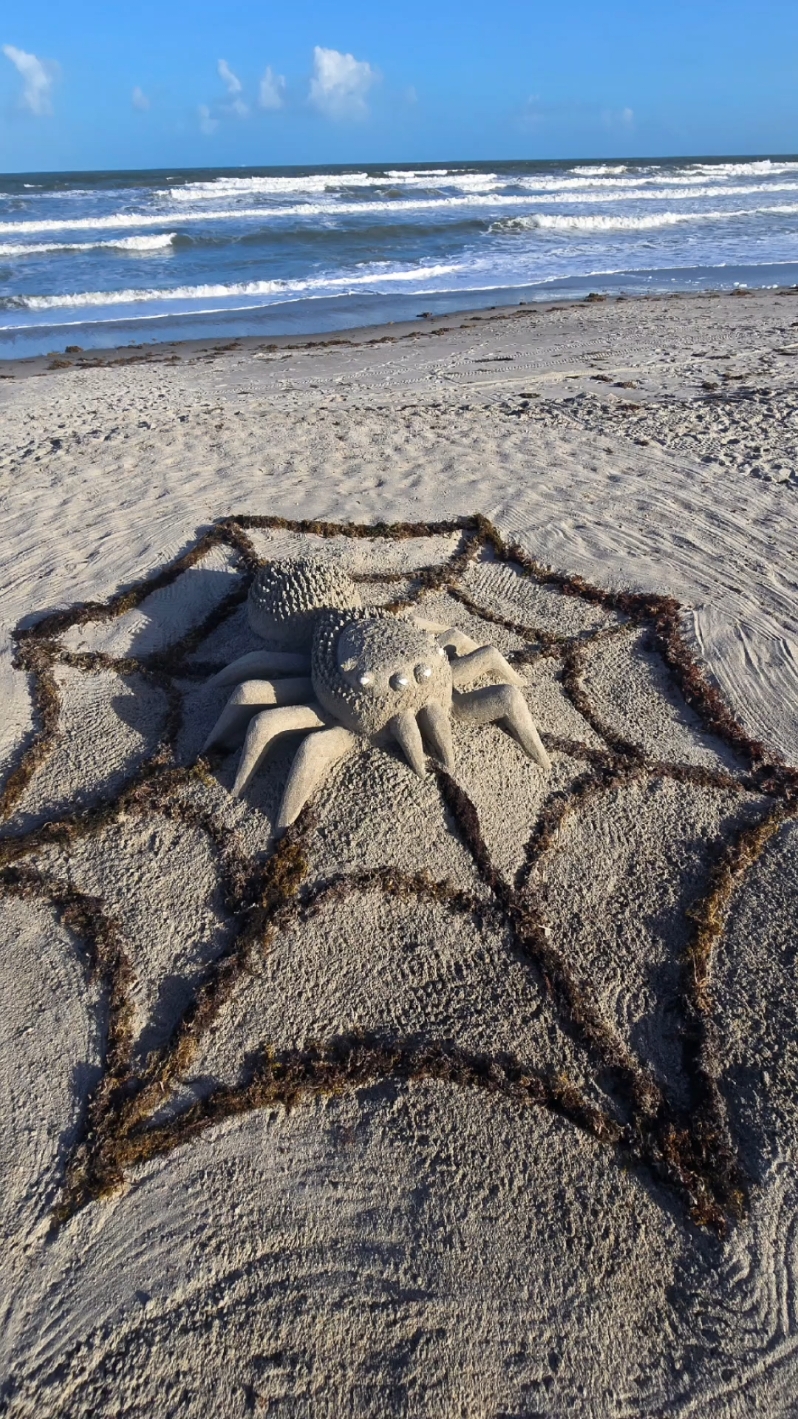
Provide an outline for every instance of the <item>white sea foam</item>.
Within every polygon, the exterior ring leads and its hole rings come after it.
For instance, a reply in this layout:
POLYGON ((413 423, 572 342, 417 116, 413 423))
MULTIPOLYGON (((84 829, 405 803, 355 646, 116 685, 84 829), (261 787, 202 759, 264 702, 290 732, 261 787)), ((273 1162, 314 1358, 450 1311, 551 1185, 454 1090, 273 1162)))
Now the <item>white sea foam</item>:
POLYGON ((178 203, 191 203, 199 201, 251 196, 276 197, 305 194, 312 196, 327 193, 331 195, 354 188, 419 187, 445 179, 447 185, 464 191, 473 190, 481 191, 507 181, 494 173, 466 173, 443 168, 431 170, 387 170, 380 174, 357 171, 346 173, 281 176, 220 177, 159 190, 156 195, 178 203))
POLYGON ((600 176, 608 174, 616 175, 626 173, 628 169, 627 165, 619 164, 605 164, 601 165, 593 165, 577 166, 569 170, 576 174, 588 176, 600 176))
MULTIPOLYGON (((89 218, 27 219, 11 222, 0 222, 0 233, 18 235, 30 233, 116 230, 164 225, 165 219, 171 223, 216 222, 257 219, 263 221, 338 216, 409 213, 453 210, 528 207, 534 199, 531 195, 481 193, 475 192, 469 195, 434 198, 411 198, 401 202, 378 200, 366 203, 339 201, 325 203, 311 202, 283 206, 231 208, 163 213, 115 213, 89 218)), ((541 195, 538 200, 547 204, 569 203, 598 204, 605 202, 682 200, 751 195, 756 192, 798 191, 798 182, 757 186, 707 187, 684 190, 634 189, 613 193, 586 192, 577 199, 572 194, 556 193, 541 195)), ((780 210, 774 206, 766 205, 754 210, 766 213, 780 210)))
POLYGON ((128 251, 145 252, 165 249, 172 245, 178 233, 167 233, 155 235, 136 235, 102 243, 102 245, 128 251))
POLYGON ((154 237, 119 237, 114 241, 30 241, 18 244, 10 243, 0 243, 0 257, 32 257, 60 251, 135 251, 139 253, 149 251, 165 251, 175 240, 176 230, 154 237))
POLYGON ((95 307, 115 305, 135 305, 177 301, 187 301, 297 294, 317 290, 372 286, 376 289, 381 283, 427 281, 453 275, 462 268, 452 264, 444 264, 402 269, 383 269, 379 263, 367 272, 354 275, 321 277, 302 281, 273 280, 224 284, 207 284, 158 289, 136 288, 110 291, 78 292, 44 296, 23 295, 11 298, 12 308, 40 311, 71 307, 95 307))
POLYGON ((416 170, 392 169, 386 170, 386 177, 397 180, 421 180, 451 176, 458 178, 465 176, 461 171, 445 168, 423 169, 416 170))
POLYGON ((709 174, 736 176, 742 176, 749 175, 756 176, 798 171, 798 161, 793 160, 779 161, 766 159, 747 162, 715 163, 697 163, 688 165, 688 170, 709 174))
MULTIPOLYGON (((338 186, 344 181, 344 177, 321 174, 310 174, 296 177, 269 176, 255 176, 239 178, 224 176, 209 180, 187 183, 156 191, 156 196, 180 203, 247 195, 269 195, 282 196, 301 193, 316 194, 324 193, 333 185, 338 186)), ((345 175, 347 183, 368 182, 368 173, 353 173, 345 175)))
MULTIPOLYGON (((492 230, 533 230, 570 231, 602 233, 616 231, 644 231, 684 224, 747 218, 761 216, 762 208, 719 211, 710 209, 699 212, 664 212, 642 216, 617 214, 607 215, 594 214, 590 215, 536 214, 501 220, 493 224, 492 230)), ((782 215, 798 215, 798 203, 764 209, 782 215)))
POLYGON ((70 253, 109 249, 140 253, 161 251, 172 246, 177 233, 153 235, 136 235, 119 239, 84 243, 52 243, 0 244, 0 257, 12 257, 57 253, 70 253))
POLYGON ((156 196, 182 206, 207 201, 253 197, 327 197, 334 202, 338 194, 355 188, 380 189, 389 185, 412 192, 414 188, 440 184, 455 194, 498 192, 509 185, 535 193, 569 191, 594 188, 605 191, 615 188, 625 193, 646 185, 686 187, 701 187, 709 178, 721 183, 734 176, 754 178, 798 171, 798 163, 763 163, 745 164, 698 164, 673 172, 656 165, 632 166, 620 164, 588 165, 571 168, 566 176, 543 172, 529 174, 473 173, 444 169, 402 171, 394 169, 378 174, 357 171, 341 174, 312 174, 297 176, 221 177, 158 190, 156 196))

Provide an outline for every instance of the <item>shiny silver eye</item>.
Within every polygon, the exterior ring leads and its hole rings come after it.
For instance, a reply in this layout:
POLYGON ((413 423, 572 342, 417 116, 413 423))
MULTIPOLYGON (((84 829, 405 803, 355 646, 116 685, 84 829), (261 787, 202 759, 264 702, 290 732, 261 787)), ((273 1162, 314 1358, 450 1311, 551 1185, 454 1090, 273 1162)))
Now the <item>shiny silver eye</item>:
POLYGON ((415 668, 414 673, 416 681, 423 683, 431 677, 432 673, 432 668, 424 664, 418 664, 415 668))
POLYGON ((368 672, 363 672, 358 678, 358 684, 364 688, 370 686, 373 682, 373 675, 368 672))
POLYGON ((398 672, 391 676, 389 681, 391 688, 397 691, 404 689, 409 683, 407 675, 398 672))

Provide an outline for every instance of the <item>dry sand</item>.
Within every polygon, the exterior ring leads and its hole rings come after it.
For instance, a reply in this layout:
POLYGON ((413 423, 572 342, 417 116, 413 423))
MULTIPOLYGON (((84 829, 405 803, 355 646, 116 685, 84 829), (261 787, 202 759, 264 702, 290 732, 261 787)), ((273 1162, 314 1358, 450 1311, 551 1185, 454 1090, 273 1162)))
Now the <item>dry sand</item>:
POLYGON ((796 778, 760 765, 798 762, 798 292, 505 310, 360 334, 345 342, 178 348, 7 366, 0 387, 4 527, 1 746, 8 776, 35 742, 30 676, 14 665, 14 628, 93 600, 94 616, 57 619, 21 643, 58 730, 50 752, 12 795, 1 850, 0 1076, 3 1411, 12 1416, 485 1416, 791 1415, 798 1408, 798 1050, 796 778), (456 624, 514 657, 554 763, 545 777, 499 727, 457 730, 457 786, 414 777, 397 756, 364 747, 343 762, 279 850, 270 832, 292 749, 278 750, 240 803, 229 798, 235 755, 187 773, 225 696, 204 691, 202 673, 253 646, 241 604, 247 560, 300 548, 317 548, 363 576, 373 599, 421 595, 426 616, 456 624), (482 541, 438 586, 423 588, 413 570, 459 556, 468 533, 365 538, 262 526, 221 538, 176 579, 109 619, 101 605, 190 548, 218 519, 246 515, 359 523, 453 521, 479 513, 536 562, 607 589, 676 597, 683 609, 565 594, 482 541), (184 698, 172 754, 140 785, 165 732, 164 666, 184 698), (677 632, 709 677, 686 704, 677 632), (229 596, 229 616, 168 652, 229 596), (719 720, 711 686, 717 685, 743 731, 719 720), (80 831, 47 827, 77 814, 80 831))

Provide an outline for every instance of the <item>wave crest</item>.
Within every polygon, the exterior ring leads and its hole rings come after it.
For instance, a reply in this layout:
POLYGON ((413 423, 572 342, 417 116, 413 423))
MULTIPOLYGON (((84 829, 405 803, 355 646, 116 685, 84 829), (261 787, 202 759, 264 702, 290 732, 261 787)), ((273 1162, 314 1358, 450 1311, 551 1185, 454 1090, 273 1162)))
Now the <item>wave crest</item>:
POLYGON ((598 234, 617 231, 650 231, 677 225, 759 217, 765 213, 776 213, 780 215, 798 215, 798 203, 764 208, 760 207, 730 211, 708 210, 701 212, 669 211, 644 215, 598 214, 588 215, 534 214, 500 219, 491 224, 490 232, 520 232, 534 230, 591 233, 598 234))
POLYGON ((382 283, 424 281, 454 275, 461 268, 451 263, 403 269, 385 270, 378 267, 362 274, 293 281, 271 280, 224 284, 215 283, 159 289, 139 288, 105 291, 64 293, 56 295, 17 295, 0 299, 0 308, 42 311, 63 308, 150 304, 174 301, 190 301, 206 299, 227 299, 239 297, 290 296, 318 290, 359 288, 370 285, 377 287, 382 283))
POLYGON ((71 253, 107 249, 112 249, 140 253, 160 251, 170 248, 177 239, 178 233, 150 235, 133 235, 129 237, 96 242, 80 243, 40 243, 0 244, 0 257, 23 256, 63 252, 71 253))

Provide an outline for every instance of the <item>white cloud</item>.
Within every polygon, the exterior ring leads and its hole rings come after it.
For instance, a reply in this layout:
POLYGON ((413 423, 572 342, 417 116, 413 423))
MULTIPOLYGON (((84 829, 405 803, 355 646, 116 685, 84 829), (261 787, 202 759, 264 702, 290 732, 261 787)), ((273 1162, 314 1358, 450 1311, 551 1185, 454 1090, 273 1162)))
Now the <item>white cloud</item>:
POLYGON ((240 96, 243 91, 243 84, 224 59, 219 59, 217 66, 218 73, 227 88, 232 100, 229 107, 238 117, 246 117, 249 108, 240 96))
POLYGON ((48 68, 38 57, 6 43, 3 47, 3 53, 17 69, 24 82, 21 103, 35 115, 42 116, 52 112, 51 93, 53 78, 52 72, 48 72, 48 68))
POLYGON ((218 72, 221 79, 222 79, 231 95, 236 95, 241 93, 243 89, 242 83, 224 59, 220 59, 217 66, 218 72))
POLYGON ((134 108, 139 111, 147 111, 150 107, 150 99, 142 90, 139 86, 135 86, 132 92, 131 100, 134 108))
POLYGON ((218 121, 212 117, 210 108, 205 103, 198 106, 199 125, 202 132, 207 135, 213 134, 219 126, 218 121))
POLYGON ((314 51, 314 72, 311 81, 309 99, 321 111, 333 118, 362 117, 367 113, 365 96, 379 76, 367 61, 357 61, 352 54, 344 54, 335 50, 315 46, 314 51))
POLYGON ((276 110, 283 107, 284 101, 283 95, 286 87, 286 79, 281 75, 274 74, 270 66, 267 66, 259 84, 259 104, 261 108, 268 110, 276 110))

